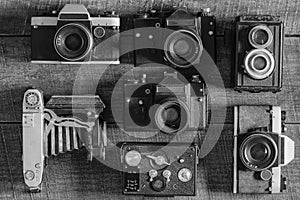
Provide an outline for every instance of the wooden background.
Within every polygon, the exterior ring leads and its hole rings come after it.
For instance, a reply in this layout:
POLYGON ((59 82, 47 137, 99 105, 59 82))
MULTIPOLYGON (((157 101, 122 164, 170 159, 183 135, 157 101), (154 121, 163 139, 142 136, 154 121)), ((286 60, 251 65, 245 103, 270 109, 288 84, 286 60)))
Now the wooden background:
MULTIPOLYGON (((189 8, 195 11, 199 8, 210 7, 217 18, 218 45, 218 55, 217 64, 219 68, 226 88, 228 105, 226 124, 217 144, 209 155, 200 161, 198 168, 197 188, 198 192, 197 197, 176 197, 175 199, 290 199, 300 199, 300 108, 300 12, 300 1, 294 0, 263 0, 253 1, 239 0, 209 1, 201 0, 199 1, 184 1, 189 8), (241 104, 264 104, 281 105, 283 109, 287 111, 288 132, 286 134, 294 140, 296 145, 296 157, 288 166, 283 168, 283 174, 287 176, 288 182, 288 188, 286 193, 275 195, 232 195, 232 134, 233 111, 232 106, 241 104), (252 94, 246 93, 238 93, 232 90, 231 69, 231 40, 227 33, 230 32, 230 22, 237 14, 255 14, 273 14, 280 15, 285 22, 286 35, 285 39, 284 54, 283 91, 277 94, 269 93, 252 94)), ((30 63, 30 19, 32 15, 36 15, 56 9, 60 9, 65 3, 84 3, 92 13, 105 9, 116 10, 123 16, 134 13, 144 7, 151 7, 151 1, 113 0, 84 1, 48 0, 33 1, 9 0, 0 0, 0 7, 0 163, 0 199, 138 199, 142 198, 135 196, 125 196, 121 194, 121 176, 120 172, 110 169, 96 160, 91 163, 86 163, 86 153, 84 149, 50 158, 44 177, 42 193, 29 195, 23 182, 22 171, 21 151, 22 147, 21 116, 23 93, 29 87, 35 87, 44 91, 46 98, 54 94, 71 94, 74 82, 79 66, 73 65, 39 65, 30 63)), ((105 77, 99 81, 97 92, 108 107, 105 114, 108 118, 112 117, 109 110, 111 92, 115 83, 122 74, 134 66, 128 64, 123 64, 119 66, 111 66, 105 73, 105 77)), ((129 138, 116 127, 112 125, 109 130, 109 137, 112 142, 124 141, 129 138)), ((177 5, 180 1, 164 1, 165 7, 177 5)), ((162 1, 153 1, 153 8, 159 7, 162 1)), ((165 139, 162 135, 154 139, 160 141, 165 139)), ((132 60, 130 55, 124 59, 132 60)), ((201 139, 206 135, 202 132, 201 139)))

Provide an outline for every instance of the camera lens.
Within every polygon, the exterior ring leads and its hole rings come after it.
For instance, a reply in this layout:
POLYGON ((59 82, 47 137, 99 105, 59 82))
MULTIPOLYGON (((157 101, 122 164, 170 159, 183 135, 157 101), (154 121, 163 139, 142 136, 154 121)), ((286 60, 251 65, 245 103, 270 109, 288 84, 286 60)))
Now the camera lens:
POLYGON ((275 68, 275 61, 274 57, 268 50, 264 49, 252 49, 245 57, 244 62, 245 72, 251 77, 259 80, 264 79, 270 76, 273 72, 275 68))
POLYGON ((83 41, 80 35, 79 35, 75 33, 68 35, 65 40, 65 44, 68 49, 72 51, 76 51, 80 49, 82 47, 83 41))
POLYGON ((275 162, 277 158, 278 152, 276 143, 273 138, 268 135, 260 133, 254 133, 244 139, 240 147, 240 156, 241 160, 246 167, 252 170, 257 171, 261 171, 270 168, 275 162))
POLYGON ((251 157, 255 160, 259 161, 263 161, 268 155, 269 151, 268 153, 268 148, 263 144, 261 143, 257 143, 259 144, 255 144, 251 147, 250 151, 251 157))
POLYGON ((272 32, 267 26, 263 25, 259 25, 254 27, 250 30, 248 38, 251 45, 255 48, 264 48, 268 47, 272 42, 273 40, 273 34, 272 32))
POLYGON ((265 57, 263 57, 258 56, 257 58, 256 56, 253 60, 253 67, 257 69, 258 70, 263 70, 267 65, 267 61, 263 58, 265 57))
POLYGON ((203 46, 200 37, 196 34, 189 30, 183 30, 178 30, 170 34, 167 38, 164 45, 164 49, 165 55, 167 60, 175 66, 183 68, 188 67, 198 60, 199 59, 201 55, 203 50, 203 46))
POLYGON ((191 48, 190 49, 191 45, 190 46, 189 41, 184 39, 183 39, 176 41, 174 44, 174 50, 175 54, 181 57, 184 57, 185 56, 190 52, 191 48))
POLYGON ((154 116, 156 125, 158 129, 165 133, 169 134, 185 130, 186 129, 188 125, 189 115, 189 110, 185 103, 178 99, 167 99, 163 101, 162 101, 160 105, 157 109, 154 116))
POLYGON ((180 107, 178 106, 173 105, 172 107, 165 108, 162 112, 162 118, 165 122, 167 124, 175 124, 180 118, 180 107))
POLYGON ((93 44, 93 39, 91 34, 89 30, 83 25, 75 23, 71 23, 63 26, 57 31, 55 36, 54 39, 54 46, 56 50, 57 53, 64 59, 70 61, 77 61, 82 59, 89 53, 92 48, 93 44))
POLYGON ((262 45, 267 43, 269 37, 267 32, 264 30, 257 30, 253 35, 253 39, 255 43, 262 45))

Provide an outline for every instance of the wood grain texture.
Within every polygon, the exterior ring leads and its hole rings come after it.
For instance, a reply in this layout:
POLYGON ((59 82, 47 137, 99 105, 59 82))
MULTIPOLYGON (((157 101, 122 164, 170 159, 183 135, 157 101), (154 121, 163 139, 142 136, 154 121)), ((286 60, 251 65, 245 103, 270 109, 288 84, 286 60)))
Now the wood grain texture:
POLYGON ((0 1, 0 34, 18 34, 16 35, 30 34, 30 22, 31 16, 40 15, 51 12, 53 10, 59 10, 67 3, 80 3, 85 5, 91 13, 95 15, 104 10, 115 10, 123 16, 130 15, 142 9, 149 8, 160 9, 163 1, 163 8, 169 8, 173 6, 177 6, 183 2, 188 8, 195 12, 202 8, 211 8, 212 13, 217 17, 218 25, 218 34, 222 34, 230 28, 231 21, 235 16, 243 14, 269 14, 281 16, 285 23, 285 30, 287 34, 300 34, 300 2, 296 0, 261 0, 257 1, 237 0, 226 0, 222 1, 212 0, 184 0, 186 1, 172 0, 135 1, 129 0, 77 0, 37 0, 31 1, 27 0, 23 1, 19 0, 10 0, 8 1, 0 1))

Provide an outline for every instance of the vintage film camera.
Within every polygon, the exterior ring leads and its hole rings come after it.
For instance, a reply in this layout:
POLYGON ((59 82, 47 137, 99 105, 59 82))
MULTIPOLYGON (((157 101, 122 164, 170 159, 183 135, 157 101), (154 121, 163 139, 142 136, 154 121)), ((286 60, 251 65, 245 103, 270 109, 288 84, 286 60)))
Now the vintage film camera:
POLYGON ((36 89, 30 89, 25 92, 23 102, 23 120, 22 124, 23 130, 23 173, 25 182, 31 192, 39 192, 41 189, 41 185, 45 163, 45 158, 52 155, 56 155, 77 149, 83 146, 89 151, 87 160, 91 161, 93 156, 97 156, 101 159, 105 159, 105 147, 107 146, 106 127, 106 123, 99 117, 104 107, 104 105, 98 96, 52 96, 45 108, 43 100, 43 96, 42 92, 36 89))
POLYGON ((244 15, 236 18, 235 25, 235 30, 234 69, 234 81, 235 79, 234 87, 238 92, 243 90, 253 92, 269 91, 276 92, 280 91, 282 84, 283 38, 284 34, 283 23, 278 17, 267 15, 244 15))
POLYGON ((207 96, 205 90, 205 84, 195 77, 195 80, 191 83, 185 83, 178 79, 177 72, 164 72, 164 78, 159 83, 147 82, 146 73, 141 80, 135 80, 125 84, 124 87, 125 100, 124 121, 124 131, 159 131, 168 134, 178 133, 187 130, 197 130, 206 128, 207 120, 207 96))
POLYGON ((103 16, 91 17, 84 5, 78 4, 66 4, 59 13, 58 16, 50 16, 32 17, 31 22, 31 60, 35 63, 69 63, 76 64, 84 62, 84 63, 101 64, 119 64, 119 36, 118 36, 120 24, 120 17, 113 12, 104 14, 103 16), (107 38, 112 37, 112 39, 107 38))
POLYGON ((281 134, 287 129, 284 124, 285 114, 279 106, 234 106, 234 168, 233 193, 279 193, 286 189, 286 178, 281 175, 281 167, 287 165, 294 157, 294 142, 288 137, 281 134))
POLYGON ((158 63, 171 65, 172 67, 185 68, 189 67, 195 63, 199 62, 203 49, 204 48, 215 61, 216 57, 216 50, 215 46, 216 42, 215 35, 215 17, 211 14, 209 9, 204 10, 195 15, 191 13, 185 8, 179 8, 171 13, 167 11, 159 11, 151 10, 150 12, 141 14, 133 20, 135 30, 134 35, 135 53, 135 66, 147 63, 158 63), (145 31, 135 28, 145 28, 154 27, 153 31, 145 31), (140 49, 145 46, 145 43, 153 48, 145 49, 140 49), (167 32, 160 29, 161 28, 172 29, 167 32))
POLYGON ((121 147, 121 161, 123 169, 123 194, 132 194, 150 196, 196 196, 196 184, 198 155, 198 149, 197 145, 193 145, 182 143, 172 143, 168 144, 162 143, 123 143, 121 147))

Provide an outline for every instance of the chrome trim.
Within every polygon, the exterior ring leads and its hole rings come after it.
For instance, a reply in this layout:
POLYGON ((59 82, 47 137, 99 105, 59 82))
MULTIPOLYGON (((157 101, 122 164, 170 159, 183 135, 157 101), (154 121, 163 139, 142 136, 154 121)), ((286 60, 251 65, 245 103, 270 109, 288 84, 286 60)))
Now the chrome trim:
POLYGON ((275 68, 275 60, 273 55, 272 54, 272 53, 265 49, 252 49, 245 57, 244 62, 245 72, 251 77, 259 80, 264 79, 270 76, 273 72, 275 68), (264 69, 260 70, 256 69, 254 66, 254 59, 258 57, 263 57, 266 61, 266 66, 264 69), (250 65, 249 63, 250 60, 250 65))
POLYGON ((119 27, 120 25, 120 18, 118 17, 93 17, 91 18, 92 26, 115 26, 119 27))
POLYGON ((53 42, 55 50, 59 56, 66 60, 73 61, 80 60, 87 56, 90 52, 92 50, 93 44, 93 37, 90 31, 84 26, 80 24, 76 23, 68 23, 61 27, 57 30, 55 35, 54 38, 53 42), (78 27, 85 32, 86 35, 88 40, 88 47, 83 54, 79 57, 71 59, 63 56, 58 50, 57 48, 56 39, 59 32, 67 26, 73 26, 78 27))
POLYGON ((250 31, 248 35, 248 39, 250 44, 255 48, 265 48, 269 46, 273 41, 273 34, 271 30, 265 25, 259 25, 254 27, 250 30, 250 31), (268 35, 268 39, 266 43, 262 45, 258 44, 254 41, 254 34, 258 31, 260 30, 264 30, 267 34, 268 35))
POLYGON ((57 21, 58 21, 57 17, 32 17, 31 20, 31 26, 57 26, 57 21))

